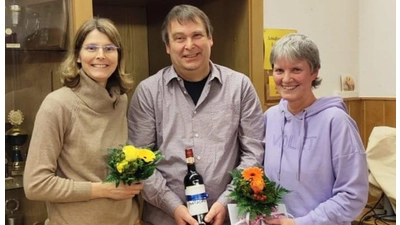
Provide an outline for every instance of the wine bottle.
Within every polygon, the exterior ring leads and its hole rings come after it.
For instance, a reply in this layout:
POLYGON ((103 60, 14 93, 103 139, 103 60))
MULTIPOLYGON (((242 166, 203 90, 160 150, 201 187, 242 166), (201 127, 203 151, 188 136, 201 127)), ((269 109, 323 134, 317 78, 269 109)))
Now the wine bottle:
POLYGON ((188 170, 186 175, 184 178, 185 191, 187 208, 194 219, 201 225, 210 225, 203 220, 208 211, 208 206, 207 201, 208 195, 206 192, 204 183, 202 175, 197 172, 195 166, 195 161, 192 148, 187 148, 185 151, 187 166, 188 170))

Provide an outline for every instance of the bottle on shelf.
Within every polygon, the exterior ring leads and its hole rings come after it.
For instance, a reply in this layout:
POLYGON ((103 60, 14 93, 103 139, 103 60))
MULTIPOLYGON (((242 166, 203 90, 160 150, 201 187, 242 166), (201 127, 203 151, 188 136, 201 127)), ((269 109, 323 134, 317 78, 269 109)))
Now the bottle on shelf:
POLYGON ((11 4, 7 6, 6 5, 6 9, 5 26, 6 24, 5 34, 6 48, 19 48, 21 47, 20 38, 21 34, 17 35, 21 30, 22 9, 20 5, 19 5, 13 0, 11 4))
POLYGON ((8 120, 13 127, 6 131, 5 139, 7 143, 12 146, 12 151, 11 162, 9 162, 9 175, 13 176, 22 176, 24 171, 25 163, 21 150, 21 146, 25 144, 28 138, 27 132, 23 129, 22 129, 21 125, 24 119, 24 115, 21 110, 11 110, 8 115, 8 120))
POLYGON ((201 225, 209 225, 204 220, 205 215, 208 213, 208 205, 207 201, 208 195, 206 191, 202 175, 196 171, 195 162, 193 151, 193 149, 189 148, 185 150, 187 166, 188 170, 186 176, 184 177, 184 181, 186 200, 187 207, 190 213, 197 221, 201 225))

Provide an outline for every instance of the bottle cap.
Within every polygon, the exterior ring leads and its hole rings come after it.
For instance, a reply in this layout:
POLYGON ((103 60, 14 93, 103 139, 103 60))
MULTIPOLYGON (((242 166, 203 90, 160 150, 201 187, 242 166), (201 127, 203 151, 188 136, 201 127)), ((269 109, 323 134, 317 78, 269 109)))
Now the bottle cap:
POLYGON ((186 158, 191 157, 193 157, 193 150, 191 148, 187 148, 186 150, 185 148, 185 152, 186 158))

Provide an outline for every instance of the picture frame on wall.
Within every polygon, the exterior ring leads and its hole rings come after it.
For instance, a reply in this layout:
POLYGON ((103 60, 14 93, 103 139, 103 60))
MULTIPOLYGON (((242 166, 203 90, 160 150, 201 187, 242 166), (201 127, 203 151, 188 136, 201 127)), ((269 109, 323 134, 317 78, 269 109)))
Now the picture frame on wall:
POLYGON ((274 101, 278 101, 282 98, 281 97, 279 93, 276 88, 275 82, 274 82, 272 74, 272 70, 264 70, 264 74, 266 82, 266 89, 265 87, 266 93, 266 100, 267 102, 274 101))
POLYGON ((66 38, 68 30, 68 17, 69 5, 66 0, 51 0, 49 1, 41 2, 28 5, 25 7, 26 20, 25 24, 26 30, 24 44, 26 49, 31 50, 66 50, 66 38))
POLYGON ((355 85, 356 85, 354 77, 350 75, 341 75, 340 80, 341 78, 341 91, 355 91, 355 85))

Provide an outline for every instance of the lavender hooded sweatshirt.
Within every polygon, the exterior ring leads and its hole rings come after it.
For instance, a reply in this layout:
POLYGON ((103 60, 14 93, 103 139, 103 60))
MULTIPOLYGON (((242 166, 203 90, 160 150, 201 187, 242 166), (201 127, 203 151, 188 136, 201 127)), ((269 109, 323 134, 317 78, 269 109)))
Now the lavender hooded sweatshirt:
POLYGON ((266 126, 264 168, 267 176, 273 181, 291 191, 290 193, 285 195, 283 200, 289 213, 295 217, 296 225, 343 225, 349 225, 362 211, 367 201, 369 188, 368 177, 368 171, 365 151, 355 122, 347 113, 346 106, 340 97, 318 98, 313 104, 296 115, 292 115, 287 109, 287 101, 282 99, 278 105, 270 108, 264 113, 264 121, 266 126))

